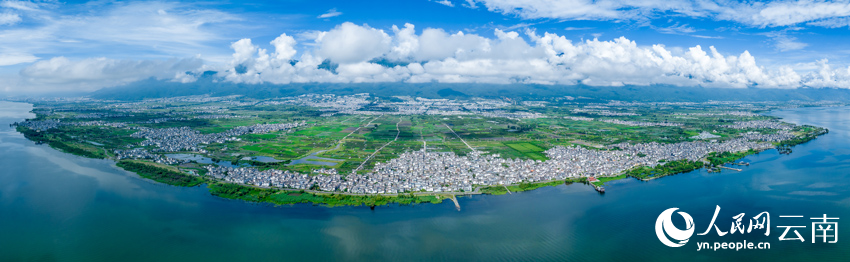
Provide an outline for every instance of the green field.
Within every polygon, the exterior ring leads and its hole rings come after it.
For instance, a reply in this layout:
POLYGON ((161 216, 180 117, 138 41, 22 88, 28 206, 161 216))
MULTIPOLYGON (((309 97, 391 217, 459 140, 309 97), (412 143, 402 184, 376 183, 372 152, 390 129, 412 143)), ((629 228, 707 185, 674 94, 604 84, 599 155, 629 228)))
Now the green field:
POLYGON ((547 160, 548 158, 542 153, 546 150, 532 143, 526 142, 521 143, 505 143, 505 145, 521 153, 531 159, 538 160, 547 160))

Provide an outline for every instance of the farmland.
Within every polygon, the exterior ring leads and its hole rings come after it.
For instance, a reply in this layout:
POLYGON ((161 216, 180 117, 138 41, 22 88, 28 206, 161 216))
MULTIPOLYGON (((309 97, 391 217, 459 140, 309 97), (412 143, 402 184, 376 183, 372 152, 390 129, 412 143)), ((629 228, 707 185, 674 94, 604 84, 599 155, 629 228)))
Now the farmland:
POLYGON ((500 194, 579 180, 591 176, 599 177, 598 185, 628 176, 647 180, 709 166, 717 166, 774 146, 784 148, 808 141, 827 131, 823 128, 791 125, 758 113, 789 105, 780 103, 627 103, 558 97, 543 101, 522 101, 490 99, 453 100, 404 97, 382 98, 360 94, 351 96, 317 95, 270 99, 252 99, 235 96, 170 98, 137 102, 105 101, 65 102, 43 102, 36 105, 36 117, 18 125, 17 129, 29 139, 77 155, 121 161, 119 166, 148 178, 170 184, 191 186, 207 182, 215 194, 229 198, 277 203, 325 203, 331 205, 362 203, 405 203, 436 202, 441 199, 409 194, 438 195, 442 192, 500 194), (688 155, 701 148, 728 148, 734 152, 712 152, 703 156, 667 159, 671 155, 688 155), (644 152, 633 149, 623 156, 618 152, 635 145, 650 146, 663 152, 644 152), (581 166, 565 168, 578 159, 584 159, 581 166), (613 166, 608 162, 624 157, 628 160, 613 166), (578 151, 564 158, 555 152, 578 151), (186 159, 176 159, 172 155, 192 155, 186 159), (595 165, 606 170, 584 170, 595 165), (228 184, 241 184, 248 187, 235 187, 228 184), (290 190, 309 190, 302 194, 290 190), (638 160, 648 157, 658 161, 638 160), (371 195, 388 198, 364 197, 371 195))

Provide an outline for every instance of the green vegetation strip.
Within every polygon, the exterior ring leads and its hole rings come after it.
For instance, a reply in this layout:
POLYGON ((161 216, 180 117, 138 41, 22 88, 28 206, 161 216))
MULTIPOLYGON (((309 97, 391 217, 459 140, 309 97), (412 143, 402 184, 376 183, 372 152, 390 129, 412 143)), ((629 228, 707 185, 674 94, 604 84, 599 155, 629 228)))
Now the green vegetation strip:
POLYGON ((828 133, 828 129, 806 125, 805 125, 798 128, 800 132, 804 132, 802 135, 789 140, 783 141, 777 145, 787 147, 789 147, 808 142, 812 140, 821 135, 828 133))
POLYGON ((439 196, 429 195, 423 195, 401 194, 395 196, 375 195, 362 196, 341 194, 317 194, 301 191, 288 191, 253 187, 242 185, 226 183, 213 183, 209 185, 210 191, 213 195, 225 198, 243 200, 253 202, 265 202, 280 205, 302 203, 323 204, 331 207, 340 206, 377 206, 395 203, 406 205, 422 203, 441 203, 443 199, 439 196))
POLYGON ((692 171, 703 167, 705 163, 698 161, 678 160, 680 161, 674 161, 668 162, 663 165, 658 165, 653 168, 643 166, 632 169, 626 172, 627 176, 632 176, 641 179, 650 179, 681 173, 692 171))
POLYGON ((750 149, 751 150, 734 153, 728 152, 724 152, 720 153, 714 152, 710 153, 706 158, 711 164, 711 165, 718 166, 723 164, 732 162, 736 160, 744 157, 751 154, 758 153, 754 150, 750 149))
POLYGON ((565 184, 570 184, 578 182, 584 183, 588 180, 585 176, 580 178, 574 178, 563 180, 552 181, 548 182, 532 183, 523 183, 515 185, 505 186, 490 186, 482 188, 478 191, 484 194, 499 195, 507 194, 509 189, 512 192, 518 192, 527 191, 549 186, 555 186, 565 184))
POLYGON ((600 177, 596 178, 599 180, 597 182, 593 182, 593 184, 597 186, 601 186, 603 185, 607 182, 622 179, 628 177, 628 175, 626 174, 620 174, 622 175, 607 177, 600 177))
POLYGON ((145 178, 151 179, 159 182, 171 185, 191 187, 204 183, 203 179, 176 171, 165 168, 159 167, 141 162, 133 161, 123 160, 116 163, 116 165, 128 171, 136 173, 145 178))
POLYGON ((64 142, 61 140, 72 141, 69 139, 63 139, 57 135, 49 132, 39 132, 28 128, 17 126, 17 131, 21 132, 26 138, 37 143, 45 143, 51 147, 71 154, 91 158, 102 159, 106 157, 103 149, 93 147, 71 142, 64 142))

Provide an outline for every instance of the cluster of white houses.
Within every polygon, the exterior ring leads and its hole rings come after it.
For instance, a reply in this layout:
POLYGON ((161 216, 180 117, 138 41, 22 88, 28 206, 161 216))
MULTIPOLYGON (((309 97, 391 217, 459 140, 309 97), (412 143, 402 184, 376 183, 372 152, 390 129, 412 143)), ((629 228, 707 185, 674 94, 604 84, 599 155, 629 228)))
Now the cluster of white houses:
POLYGON ((555 147, 545 152, 550 159, 545 161, 500 158, 498 154, 484 154, 477 150, 464 157, 448 152, 430 152, 426 150, 407 152, 385 163, 377 163, 371 171, 365 174, 331 175, 310 175, 278 170, 260 170, 249 167, 208 166, 208 175, 222 178, 230 182, 260 186, 369 194, 416 192, 468 192, 473 190, 473 185, 507 185, 520 183, 559 180, 574 177, 616 175, 637 166, 655 166, 662 162, 680 160, 699 161, 711 152, 761 150, 772 148, 773 144, 743 139, 735 139, 722 142, 686 142, 671 144, 650 143, 644 144, 614 144, 619 150, 596 150, 579 147, 555 147))

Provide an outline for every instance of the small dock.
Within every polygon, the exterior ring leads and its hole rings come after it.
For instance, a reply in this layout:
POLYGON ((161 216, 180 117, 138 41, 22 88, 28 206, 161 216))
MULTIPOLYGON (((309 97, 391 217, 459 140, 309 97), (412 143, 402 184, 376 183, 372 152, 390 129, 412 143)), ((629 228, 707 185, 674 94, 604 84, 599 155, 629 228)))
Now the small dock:
POLYGON ((738 168, 734 168, 723 166, 717 166, 720 168, 732 170, 736 171, 740 171, 739 172, 743 170, 738 168))
POLYGON ((461 208, 458 201, 457 202, 456 195, 452 195, 452 197, 450 198, 453 202, 459 212, 461 209, 461 208))
POLYGON ((503 186, 509 194, 512 194, 512 192, 508 189, 506 185, 503 185, 503 186))
POLYGON ((598 193, 603 194, 605 193, 605 189, 601 184, 601 182, 599 186, 595 183, 600 181, 597 178, 593 177, 588 177, 588 184, 590 184, 598 193))

